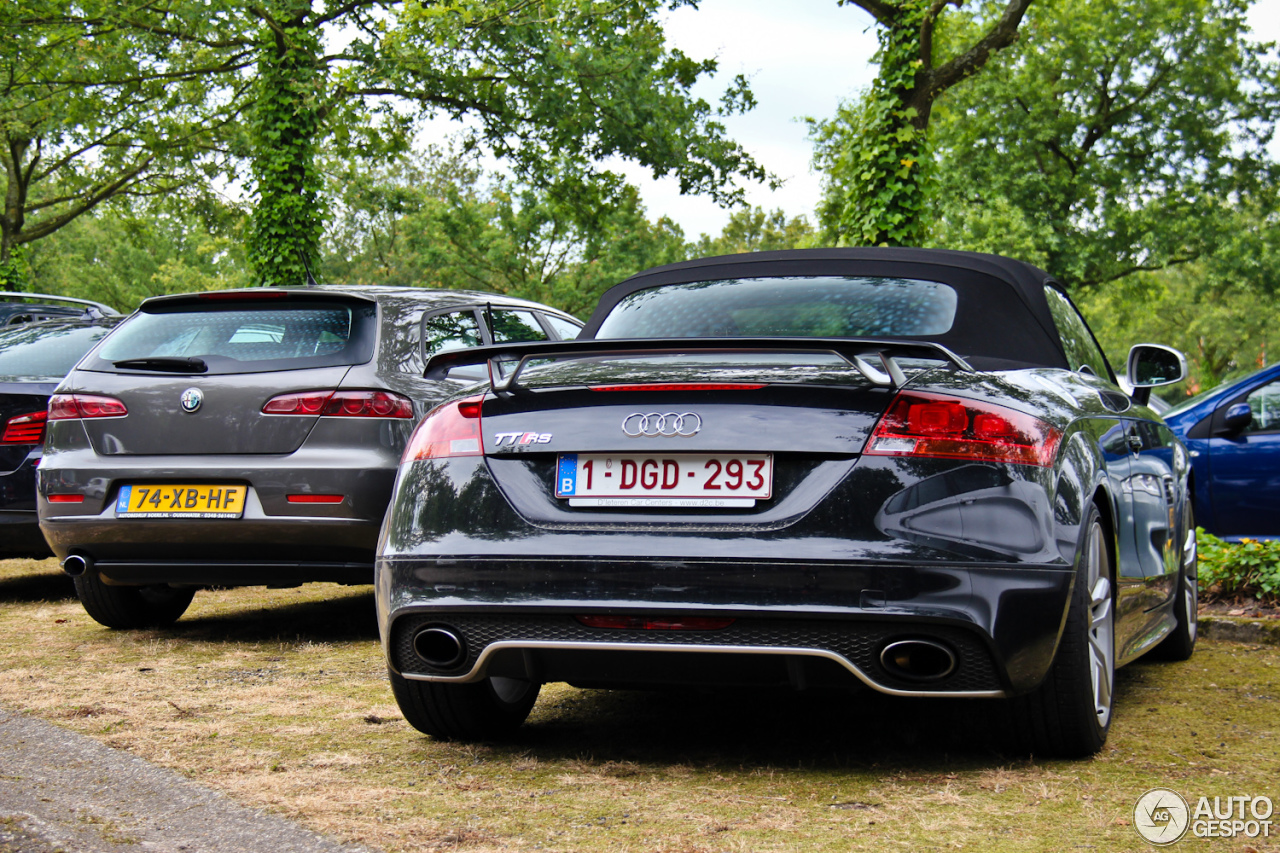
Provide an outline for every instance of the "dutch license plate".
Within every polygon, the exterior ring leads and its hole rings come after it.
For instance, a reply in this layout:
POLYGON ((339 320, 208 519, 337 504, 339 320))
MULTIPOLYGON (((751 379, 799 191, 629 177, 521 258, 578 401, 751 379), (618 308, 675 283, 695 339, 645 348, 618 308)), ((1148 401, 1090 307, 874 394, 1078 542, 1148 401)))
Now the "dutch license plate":
POLYGON ((240 518, 243 512, 248 487, 241 485, 134 484, 122 486, 116 504, 117 517, 134 518, 190 518, 219 519, 240 518))
POLYGON ((649 507, 731 508, 754 506, 756 501, 770 498, 772 487, 772 456, 768 454, 563 454, 558 457, 556 497, 567 500, 571 506, 624 507, 630 506, 649 507))

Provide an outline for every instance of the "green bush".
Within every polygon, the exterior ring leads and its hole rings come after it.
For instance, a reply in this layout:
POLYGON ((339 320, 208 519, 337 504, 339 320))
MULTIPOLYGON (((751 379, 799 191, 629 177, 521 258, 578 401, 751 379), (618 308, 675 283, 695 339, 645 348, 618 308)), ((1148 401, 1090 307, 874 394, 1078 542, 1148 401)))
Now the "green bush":
POLYGON ((1202 593, 1222 598, 1253 597, 1268 603, 1276 603, 1280 598, 1280 541, 1244 540, 1238 543, 1228 542, 1208 534, 1201 528, 1197 528, 1197 541, 1199 560, 1199 585, 1202 593))

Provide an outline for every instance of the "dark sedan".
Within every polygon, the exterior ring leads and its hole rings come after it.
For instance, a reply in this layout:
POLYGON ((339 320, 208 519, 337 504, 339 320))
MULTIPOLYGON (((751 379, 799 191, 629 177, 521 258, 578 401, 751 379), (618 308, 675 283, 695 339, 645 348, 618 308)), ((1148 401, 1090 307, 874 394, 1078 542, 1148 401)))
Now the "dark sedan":
POLYGON ((43 558, 53 555, 39 530, 36 506, 36 471, 42 457, 48 399, 62 379, 86 351, 104 336, 117 321, 117 316, 99 319, 26 320, 0 328, 0 559, 19 557, 43 558))
POLYGON ((490 387, 441 406, 424 419, 406 449, 380 543, 375 594, 392 687, 409 723, 441 738, 486 738, 508 733, 523 721, 544 681, 591 687, 754 686, 877 691, 901 696, 1006 698, 1022 744, 1039 753, 1083 756, 1100 750, 1111 724, 1114 669, 1150 651, 1185 659, 1194 648, 1196 551, 1187 488, 1189 462, 1183 446, 1144 402, 1152 387, 1178 380, 1186 368, 1180 353, 1150 344, 1134 348, 1128 371, 1135 396, 1123 393, 1101 349, 1059 282, 1032 266, 996 256, 904 249, 829 249, 709 258, 643 272, 606 292, 578 342, 484 348, 433 357, 427 376, 487 361, 490 387))
POLYGON ((1165 412, 1163 418, 1188 447, 1192 461, 1194 502, 1197 522, 1208 532, 1227 540, 1280 538, 1280 364, 1275 364, 1191 398, 1165 412))
POLYGON ((384 287, 315 286, 209 292, 149 299, 83 360, 50 399, 45 455, 39 470, 39 526, 69 574, 89 615, 116 629, 163 624, 179 618, 200 586, 294 585, 306 582, 371 583, 376 540, 402 449, 421 415, 472 379, 424 380, 424 359, 449 348, 515 341, 559 341, 576 335, 580 322, 544 305, 484 293, 384 287))

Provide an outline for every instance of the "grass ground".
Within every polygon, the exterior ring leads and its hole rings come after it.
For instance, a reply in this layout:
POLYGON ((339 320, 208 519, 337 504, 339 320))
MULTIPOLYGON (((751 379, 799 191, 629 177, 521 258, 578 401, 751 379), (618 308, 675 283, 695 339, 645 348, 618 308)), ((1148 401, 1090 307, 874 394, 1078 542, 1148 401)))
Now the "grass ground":
MULTIPOLYGON (((1091 761, 1034 761, 1001 752, 1000 708, 989 703, 894 700, 870 693, 852 697, 810 697, 791 694, 652 694, 547 686, 516 743, 480 746, 438 743, 415 732, 401 719, 386 683, 369 589, 319 585, 287 590, 200 591, 189 613, 169 630, 112 633, 87 618, 53 561, 0 561, 0 704, 63 725, 337 837, 391 851, 460 850, 641 851, 663 853, 742 851, 981 850, 985 851, 1150 850, 1131 825, 1135 800, 1151 787, 1169 787, 1188 798, 1264 795, 1280 804, 1280 648, 1205 642, 1187 664, 1135 663, 1117 673, 1117 714, 1106 751, 1091 761)), ((1280 840, 1187 839, 1177 848, 1220 851, 1280 851, 1280 840)))

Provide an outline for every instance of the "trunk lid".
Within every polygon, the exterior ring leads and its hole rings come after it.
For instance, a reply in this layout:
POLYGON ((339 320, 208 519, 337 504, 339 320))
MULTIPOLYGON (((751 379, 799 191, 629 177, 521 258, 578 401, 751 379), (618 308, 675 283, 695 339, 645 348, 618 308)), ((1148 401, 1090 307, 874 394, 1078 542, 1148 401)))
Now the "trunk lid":
POLYGON ((318 420, 318 415, 264 415, 261 408, 271 398, 285 393, 338 388, 350 367, 329 367, 304 370, 243 374, 166 376, 80 372, 73 374, 75 384, 61 391, 108 395, 123 401, 129 413, 124 417, 84 419, 83 424, 95 452, 104 456, 153 455, 286 454, 298 449, 318 420), (202 399, 196 411, 184 411, 182 395, 194 389, 202 399))

